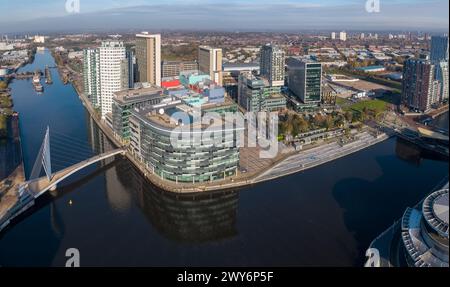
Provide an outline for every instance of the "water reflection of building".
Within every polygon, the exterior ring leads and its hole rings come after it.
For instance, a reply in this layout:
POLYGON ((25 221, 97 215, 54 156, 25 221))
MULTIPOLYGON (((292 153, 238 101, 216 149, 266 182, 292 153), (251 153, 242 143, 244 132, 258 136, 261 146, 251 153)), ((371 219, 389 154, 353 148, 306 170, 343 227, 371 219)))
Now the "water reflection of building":
POLYGON ((416 165, 420 165, 421 160, 422 160, 420 147, 417 146, 407 141, 400 138, 397 138, 396 142, 395 151, 397 156, 401 159, 414 164, 416 165))
MULTIPOLYGON (((88 125, 88 133, 87 137, 90 144, 93 152, 98 154, 113 150, 114 148, 111 142, 104 134, 89 114, 90 113, 86 112, 87 121, 88 125)), ((104 166, 114 161, 114 158, 110 158, 101 162, 101 166, 104 166)))
POLYGON ((14 113, 7 121, 7 133, 9 136, 4 139, 0 139, 0 181, 5 178, 9 176, 20 164, 22 160, 22 156, 20 138, 19 121, 18 114, 14 113))
MULTIPOLYGON (((186 242, 198 242, 215 241, 235 236, 237 232, 236 226, 238 202, 238 191, 230 191, 207 193, 196 195, 181 195, 170 193, 160 190, 153 186, 125 159, 121 159, 105 171, 106 195, 109 203, 115 210, 124 211, 129 209, 134 200, 154 227, 163 235, 174 240, 186 242)), ((91 144, 91 148, 99 154, 112 148, 110 141, 105 136, 88 115, 89 130, 88 139, 91 144)), ((104 167, 116 159, 111 159, 99 164, 104 167)))
POLYGON ((237 234, 236 223, 237 219, 238 197, 238 191, 229 191, 210 193, 206 193, 198 195, 180 195, 166 192, 159 190, 154 187, 145 179, 141 175, 130 163, 125 160, 119 160, 116 166, 116 176, 125 188, 122 192, 127 193, 131 192, 137 204, 151 223, 160 233, 169 238, 177 241, 190 242, 198 242, 215 241, 227 238, 233 237, 237 234))
POLYGON ((420 165, 423 159, 427 159, 443 161, 448 161, 448 157, 420 147, 420 146, 414 144, 401 138, 397 138, 395 147, 396 155, 401 159, 416 165, 420 165))
MULTIPOLYGON (((131 197, 129 193, 118 179, 116 166, 113 166, 105 171, 105 186, 107 199, 110 205, 116 210, 124 212, 131 207, 131 197)), ((88 131, 89 131, 88 140, 91 145, 92 152, 99 154, 114 149, 110 141, 98 127, 93 119, 86 113, 89 126, 88 131)), ((99 163, 100 168, 101 167, 105 166, 115 161, 115 158, 109 158, 99 163)))

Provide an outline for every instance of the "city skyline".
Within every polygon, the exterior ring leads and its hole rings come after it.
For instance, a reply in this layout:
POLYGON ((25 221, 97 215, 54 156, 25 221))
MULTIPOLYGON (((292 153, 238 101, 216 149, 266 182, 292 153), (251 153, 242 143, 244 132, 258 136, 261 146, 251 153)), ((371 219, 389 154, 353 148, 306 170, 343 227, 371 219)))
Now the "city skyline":
POLYGON ((22 0, 15 6, 6 1, 6 11, 0 19, 0 267, 165 267, 186 266, 167 282, 206 283, 224 282, 256 284, 286 277, 279 272, 251 272, 191 273, 189 266, 270 267, 449 267, 448 229, 449 199, 449 74, 448 3, 441 0, 167 0, 93 0, 43 0, 38 3, 22 0), (2 29, 22 31, 5 33, 2 29))
POLYGON ((264 31, 287 31, 311 29, 343 29, 350 30, 354 27, 367 30, 424 30, 440 32, 448 30, 448 1, 439 0, 421 1, 406 1, 401 0, 385 2, 381 1, 380 12, 370 13, 366 11, 366 1, 319 1, 315 0, 303 1, 257 1, 235 0, 226 2, 201 0, 181 1, 177 0, 167 1, 152 1, 140 0, 123 2, 98 0, 94 1, 80 1, 80 13, 70 13, 66 10, 65 1, 40 1, 38 5, 31 1, 26 0, 19 3, 6 3, 6 9, 10 12, 0 20, 0 33, 15 33, 40 30, 45 31, 98 30, 102 27, 108 27, 101 30, 126 29, 151 29, 155 30, 170 29, 264 31))

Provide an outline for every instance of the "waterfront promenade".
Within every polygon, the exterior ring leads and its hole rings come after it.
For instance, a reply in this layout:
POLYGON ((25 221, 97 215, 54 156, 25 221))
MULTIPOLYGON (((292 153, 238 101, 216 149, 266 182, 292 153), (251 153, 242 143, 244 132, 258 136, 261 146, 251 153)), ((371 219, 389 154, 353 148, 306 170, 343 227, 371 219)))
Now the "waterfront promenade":
POLYGON ((356 152, 388 139, 390 137, 386 134, 382 134, 377 137, 375 137, 367 132, 363 132, 358 135, 357 140, 342 146, 335 142, 330 143, 307 150, 294 155, 282 161, 276 165, 255 178, 253 182, 262 182, 299 172, 329 162, 356 152))
POLYGON ((19 199, 18 191, 19 187, 25 180, 25 175, 23 165, 24 164, 20 164, 9 176, 0 182, 0 222, 2 222, 3 218, 8 212, 11 208, 15 206, 19 199))
MULTIPOLYGON (((129 152, 125 155, 141 173, 154 185, 164 190, 177 193, 191 193, 221 190, 237 188, 272 180, 278 178, 309 169, 342 157, 346 156, 383 141, 390 137, 383 133, 376 138, 367 132, 363 132, 355 136, 358 138, 352 142, 342 146, 335 142, 328 143, 311 149, 294 153, 292 156, 282 157, 266 170, 261 170, 255 173, 251 174, 240 173, 236 176, 225 179, 212 182, 192 183, 178 183, 166 180, 155 174, 129 152)), ((98 126, 116 147, 124 147, 120 141, 115 137, 113 132, 97 114, 89 101, 77 85, 72 83, 80 99, 98 126)))

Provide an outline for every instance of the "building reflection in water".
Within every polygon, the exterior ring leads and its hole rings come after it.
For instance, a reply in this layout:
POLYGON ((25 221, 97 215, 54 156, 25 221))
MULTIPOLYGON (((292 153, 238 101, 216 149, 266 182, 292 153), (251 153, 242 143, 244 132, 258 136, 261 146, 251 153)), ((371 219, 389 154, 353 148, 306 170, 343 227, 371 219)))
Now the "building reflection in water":
POLYGON ((434 152, 426 150, 420 147, 401 138, 396 138, 396 144, 395 151, 397 156, 401 159, 413 164, 419 166, 424 159, 427 159, 441 161, 448 161, 448 159, 444 156, 434 152))
POLYGON ((153 226, 163 235, 168 238, 176 241, 189 242, 197 242, 218 241, 222 239, 234 237, 237 233, 236 224, 237 219, 238 197, 238 191, 225 191, 193 195, 179 195, 159 190, 146 180, 141 175, 127 160, 121 160, 115 165, 118 179, 126 189, 121 192, 133 193, 133 199, 153 226))
MULTIPOLYGON (((119 159, 105 172, 106 190, 106 195, 109 203, 114 210, 125 213, 131 208, 133 203, 137 205, 153 226, 164 236, 172 240, 184 242, 199 242, 216 241, 237 236, 237 230, 236 226, 238 203, 238 191, 225 191, 191 195, 174 194, 160 190, 154 186, 139 173, 127 159, 119 159)), ((112 149, 110 142, 95 124, 93 120, 89 118, 90 127, 88 136, 92 149, 101 153, 112 149)), ((109 159, 99 165, 103 166, 110 164, 115 159, 109 159)))

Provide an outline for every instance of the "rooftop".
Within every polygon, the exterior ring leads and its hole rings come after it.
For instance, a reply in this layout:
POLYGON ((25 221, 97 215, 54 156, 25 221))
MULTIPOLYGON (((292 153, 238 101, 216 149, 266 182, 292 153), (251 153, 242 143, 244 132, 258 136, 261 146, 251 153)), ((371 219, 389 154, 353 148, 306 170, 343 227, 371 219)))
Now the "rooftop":
MULTIPOLYGON (((219 121, 211 121, 210 124, 204 124, 199 121, 194 122, 195 118, 194 116, 199 110, 182 103, 179 101, 171 101, 173 102, 163 103, 158 105, 145 107, 146 108, 139 109, 135 108, 133 112, 141 118, 146 120, 148 123, 153 124, 158 128, 166 129, 167 132, 170 132, 181 125, 182 126, 188 125, 194 128, 197 128, 202 130, 214 128, 219 129, 223 129, 223 122, 219 121)), ((218 104, 209 104, 201 108, 210 109, 221 106, 218 104)))
POLYGON ((428 224, 442 236, 448 238, 449 211, 449 197, 448 188, 443 190, 437 191, 428 196, 424 201, 422 209, 423 215, 428 224))
POLYGON ((164 94, 163 93, 163 89, 156 87, 152 86, 152 87, 143 88, 131 89, 121 91, 114 93, 114 100, 119 103, 124 104, 132 102, 138 100, 142 100, 142 98, 147 97, 153 95, 155 96, 164 94))

